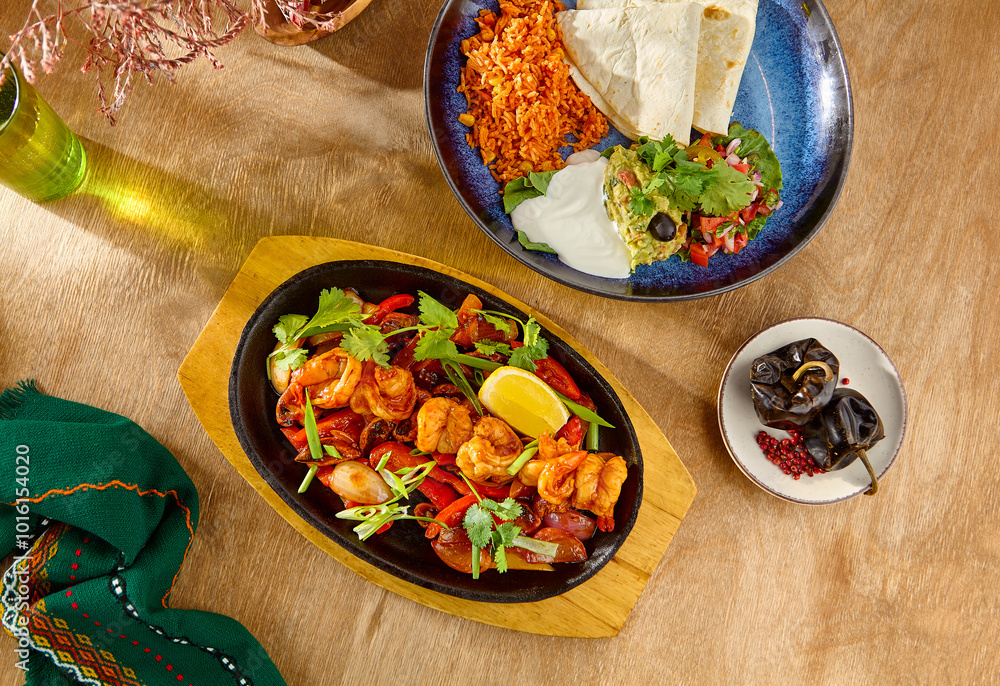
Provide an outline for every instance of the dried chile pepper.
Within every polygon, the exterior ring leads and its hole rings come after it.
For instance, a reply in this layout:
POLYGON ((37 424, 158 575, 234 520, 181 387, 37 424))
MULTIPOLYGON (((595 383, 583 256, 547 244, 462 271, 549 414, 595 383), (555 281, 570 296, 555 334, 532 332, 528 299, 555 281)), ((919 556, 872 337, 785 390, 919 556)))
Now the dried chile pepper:
POLYGON ((802 427, 802 440, 809 454, 818 467, 826 471, 834 471, 842 469, 853 463, 858 457, 862 460, 870 476, 871 486, 865 495, 875 495, 878 490, 877 477, 866 454, 867 450, 884 438, 883 425, 877 412, 863 395, 852 389, 837 388, 830 401, 815 419, 802 427))
POLYGON ((755 359, 751 368, 751 395, 758 419, 766 426, 778 429, 796 429, 814 419, 830 400, 836 388, 839 366, 836 356, 816 339, 811 338, 797 341, 755 359))

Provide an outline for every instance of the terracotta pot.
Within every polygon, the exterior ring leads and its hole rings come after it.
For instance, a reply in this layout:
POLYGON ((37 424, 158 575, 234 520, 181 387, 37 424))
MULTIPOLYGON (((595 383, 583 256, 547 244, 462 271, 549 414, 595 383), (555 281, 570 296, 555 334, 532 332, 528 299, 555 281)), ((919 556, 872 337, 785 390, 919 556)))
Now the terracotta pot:
POLYGON ((287 21, 273 0, 267 0, 265 13, 261 21, 255 22, 255 30, 265 39, 280 46, 294 46, 306 44, 324 37, 343 27, 369 5, 372 0, 328 0, 312 5, 311 10, 318 14, 328 14, 341 13, 333 22, 333 28, 320 30, 313 27, 299 27, 287 21))

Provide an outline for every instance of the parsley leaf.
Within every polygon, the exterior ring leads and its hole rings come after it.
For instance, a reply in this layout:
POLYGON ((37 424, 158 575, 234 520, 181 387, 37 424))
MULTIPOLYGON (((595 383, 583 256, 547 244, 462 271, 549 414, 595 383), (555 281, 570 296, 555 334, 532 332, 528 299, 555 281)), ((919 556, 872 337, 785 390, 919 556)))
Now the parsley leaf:
POLYGON ((658 172, 662 171, 678 152, 678 148, 672 136, 668 135, 661 141, 651 141, 644 137, 639 138, 640 145, 636 150, 641 160, 645 162, 654 172, 658 172))
POLYGON ((322 290, 319 297, 319 305, 316 313, 304 327, 304 331, 300 332, 298 337, 302 337, 316 333, 313 329, 318 329, 345 323, 360 324, 360 306, 354 299, 347 297, 340 288, 331 288, 322 290))
POLYGON ((478 503, 469 507, 463 520, 463 525, 473 545, 479 548, 486 548, 491 542, 491 537, 494 521, 490 512, 484 508, 478 503))
POLYGON ((449 359, 459 354, 456 344, 450 338, 455 329, 437 329, 427 331, 423 334, 414 349, 414 359, 418 361, 429 359, 449 359))
POLYGON ((305 363, 308 357, 307 351, 301 347, 296 347, 281 351, 275 357, 275 368, 281 371, 285 371, 297 369, 305 363))
POLYGON ((309 320, 308 316, 295 314, 288 314, 280 317, 277 324, 273 328, 273 332, 279 342, 283 344, 293 342, 295 340, 295 334, 302 329, 309 320))
POLYGON ((458 322, 457 315, 452 310, 422 291, 418 291, 419 297, 419 302, 418 306, 420 314, 420 319, 422 323, 430 327, 438 327, 454 329, 458 327, 458 322))
POLYGON ((704 213, 710 216, 727 216, 738 210, 748 206, 751 202, 750 198, 755 188, 753 182, 743 173, 723 163, 713 166, 712 171, 716 171, 716 183, 704 189, 701 196, 701 202, 704 213))
POLYGON ((655 211, 655 204, 644 192, 640 187, 633 187, 629 189, 631 194, 630 203, 630 209, 633 214, 638 216, 643 215, 652 215, 655 211))
POLYGON ((377 327, 367 326, 361 326, 350 330, 341 341, 341 347, 359 361, 372 360, 382 367, 387 367, 389 363, 388 346, 386 342, 387 337, 380 333, 377 327))
POLYGON ((508 335, 511 333, 511 321, 507 319, 483 312, 480 312, 488 323, 492 324, 498 331, 508 335))
POLYGON ((532 316, 524 325, 523 347, 513 348, 509 358, 508 364, 519 367, 533 373, 537 369, 533 361, 543 359, 548 356, 548 342, 540 336, 540 327, 532 316))
POLYGON ((474 342, 476 350, 481 353, 488 356, 498 353, 509 358, 513 351, 509 344, 486 340, 474 342))

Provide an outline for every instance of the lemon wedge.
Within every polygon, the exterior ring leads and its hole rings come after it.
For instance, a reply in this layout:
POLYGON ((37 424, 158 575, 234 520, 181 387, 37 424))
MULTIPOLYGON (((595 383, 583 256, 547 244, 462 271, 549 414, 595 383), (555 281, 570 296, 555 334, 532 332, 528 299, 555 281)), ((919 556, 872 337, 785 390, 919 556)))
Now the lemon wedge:
POLYGON ((551 388, 543 381, 533 374, 517 367, 506 366, 493 371, 486 379, 479 391, 478 396, 483 406, 493 414, 507 422, 515 430, 530 437, 536 437, 545 432, 555 433, 570 419, 570 412, 551 388))

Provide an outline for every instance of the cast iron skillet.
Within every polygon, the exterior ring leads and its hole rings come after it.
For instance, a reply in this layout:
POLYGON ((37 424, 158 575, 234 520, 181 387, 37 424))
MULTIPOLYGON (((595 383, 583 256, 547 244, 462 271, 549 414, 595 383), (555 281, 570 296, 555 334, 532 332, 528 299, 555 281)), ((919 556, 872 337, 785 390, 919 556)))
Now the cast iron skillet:
MULTIPOLYGON (((508 312, 526 321, 528 315, 495 296, 458 279, 419 267, 390 261, 334 261, 312 267, 287 280, 265 299, 245 326, 236 351, 230 375, 229 400, 232 420, 240 443, 257 471, 286 503, 316 529, 364 561, 399 578, 434 591, 474 601, 506 603, 537 601, 560 594, 589 579, 612 558, 634 525, 642 495, 642 459, 635 431, 613 389, 576 351, 543 328, 552 357, 559 361, 596 403, 599 413, 617 429, 601 429, 601 450, 621 455, 629 465, 629 473, 615 511, 616 531, 597 534, 586 544, 590 557, 585 562, 556 565, 554 572, 509 571, 501 575, 493 569, 475 580, 446 566, 436 555, 416 522, 399 521, 387 532, 361 543, 351 529, 356 523, 335 518, 334 514, 343 508, 339 497, 315 481, 304 495, 296 492, 307 468, 293 461, 295 453, 275 422, 276 395, 267 379, 264 362, 276 342, 271 330, 280 316, 289 313, 314 314, 320 290, 330 287, 354 287, 367 301, 378 302, 392 294, 424 292, 455 309, 469 292, 479 296, 487 309, 508 312)), ((415 492, 416 503, 423 497, 415 492)))

